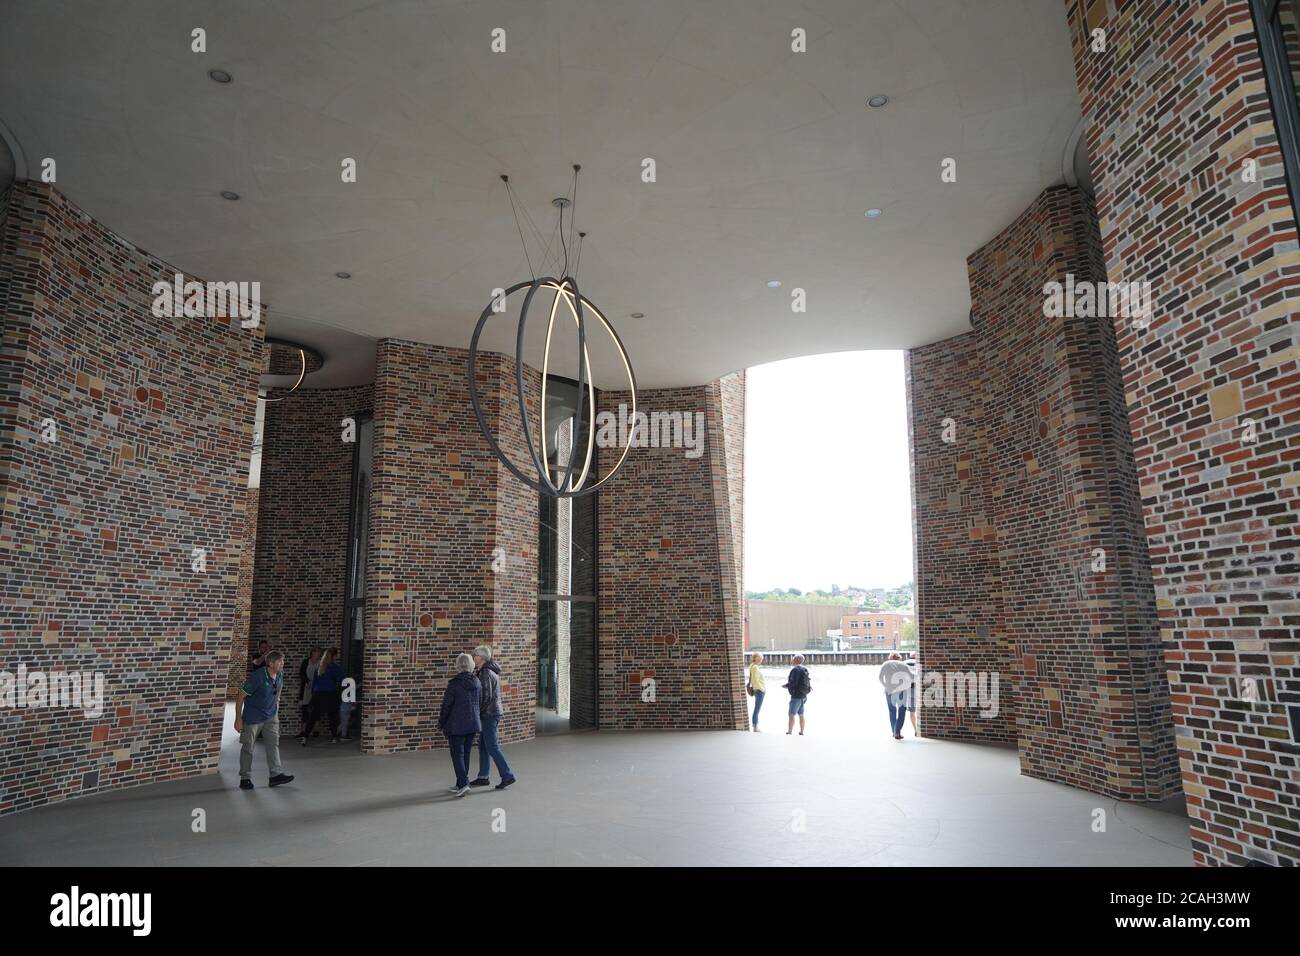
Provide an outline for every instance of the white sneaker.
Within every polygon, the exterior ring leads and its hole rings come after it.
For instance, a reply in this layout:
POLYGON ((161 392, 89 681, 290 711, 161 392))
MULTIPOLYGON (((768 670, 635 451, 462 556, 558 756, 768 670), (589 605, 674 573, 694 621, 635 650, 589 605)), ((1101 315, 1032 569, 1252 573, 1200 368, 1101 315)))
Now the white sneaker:
POLYGON ((455 793, 459 793, 461 789, 458 785, 453 785, 448 788, 448 792, 455 793))
POLYGON ((470 792, 470 788, 466 786, 462 788, 456 788, 456 797, 462 797, 470 792))

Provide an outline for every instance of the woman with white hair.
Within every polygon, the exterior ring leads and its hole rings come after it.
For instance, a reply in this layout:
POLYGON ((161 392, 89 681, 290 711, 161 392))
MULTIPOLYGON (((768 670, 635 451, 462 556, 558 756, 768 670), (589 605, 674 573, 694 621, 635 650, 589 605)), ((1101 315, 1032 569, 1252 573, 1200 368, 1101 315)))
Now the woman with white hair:
POLYGON ((480 713, 481 685, 474 673, 474 661, 470 654, 461 653, 455 661, 456 674, 448 683, 441 706, 438 726, 449 739, 452 759, 456 774, 456 784, 449 789, 461 798, 469 792, 468 769, 470 756, 475 735, 481 730, 480 713))
POLYGON ((481 732, 479 739, 479 765, 477 778, 470 782, 470 787, 484 787, 490 785, 490 769, 489 758, 495 763, 501 780, 495 789, 502 790, 510 786, 516 779, 512 773, 499 746, 497 729, 504 712, 501 698, 500 667, 493 659, 493 652, 488 645, 479 645, 472 653, 482 691, 480 705, 481 732))

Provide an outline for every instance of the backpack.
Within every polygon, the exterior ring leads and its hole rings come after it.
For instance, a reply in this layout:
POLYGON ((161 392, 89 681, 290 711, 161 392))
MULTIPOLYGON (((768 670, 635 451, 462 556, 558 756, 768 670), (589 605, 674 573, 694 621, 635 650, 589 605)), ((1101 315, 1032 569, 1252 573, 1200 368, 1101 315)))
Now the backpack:
POLYGON ((809 672, 801 664, 796 670, 789 689, 792 696, 799 697, 805 697, 810 694, 812 690, 809 672))

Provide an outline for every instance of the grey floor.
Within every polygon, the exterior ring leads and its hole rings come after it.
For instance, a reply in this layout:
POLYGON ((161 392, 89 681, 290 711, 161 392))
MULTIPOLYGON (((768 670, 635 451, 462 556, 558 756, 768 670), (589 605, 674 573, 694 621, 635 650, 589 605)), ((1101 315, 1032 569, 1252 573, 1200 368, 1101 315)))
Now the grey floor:
POLYGON ((1131 805, 1020 776, 1014 750, 913 738, 895 742, 880 718, 869 727, 810 723, 808 736, 785 736, 781 708, 768 706, 765 733, 719 732, 593 733, 546 737, 508 748, 508 758, 520 782, 507 791, 482 790, 457 800, 445 792, 453 777, 447 752, 363 757, 355 742, 302 749, 289 740, 282 757, 295 782, 274 790, 266 787, 265 761, 259 745, 252 793, 237 790, 237 743, 228 727, 218 774, 80 799, 0 819, 0 863, 42 865, 770 865, 976 865, 1121 866, 1192 865, 1186 821, 1178 808, 1131 805), (195 809, 206 811, 206 833, 191 831, 195 809), (1106 832, 1091 829, 1096 807, 1106 811, 1106 832))

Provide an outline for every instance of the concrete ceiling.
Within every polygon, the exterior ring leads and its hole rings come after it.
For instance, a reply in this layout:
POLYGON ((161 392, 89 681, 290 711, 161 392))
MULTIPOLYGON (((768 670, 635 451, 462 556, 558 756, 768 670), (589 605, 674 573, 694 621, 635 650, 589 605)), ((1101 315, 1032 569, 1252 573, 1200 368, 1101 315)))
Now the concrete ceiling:
MULTIPOLYGON (((294 317, 294 331, 332 361, 329 348, 311 341, 312 325, 463 347, 492 290, 529 277, 500 173, 506 173, 545 237, 553 232, 551 198, 570 191, 572 163, 582 163, 576 224, 588 233, 578 277, 584 293, 613 319, 644 386, 691 384, 779 358, 838 350, 912 347, 969 329, 965 257, 1013 219, 1043 187, 1061 181, 1063 155, 1079 116, 1064 14, 1050 0, 221 0, 47 0, 0 4, 0 110, 34 179, 44 156, 56 157, 60 190, 139 247, 205 279, 261 281, 263 302, 294 317), (957 159, 957 183, 939 182, 943 158, 957 159), (190 52, 192 29, 207 30, 207 53, 190 52), (357 183, 341 182, 341 161, 357 160, 357 183), (806 30, 807 53, 791 52, 791 30, 806 30), (490 51, 493 29, 506 30, 506 53, 490 51), (657 182, 642 182, 642 159, 655 159, 657 182), (807 312, 790 310, 794 288, 806 290, 807 312), (226 86, 207 78, 214 67, 234 75, 226 86), (864 106, 878 92, 891 97, 883 110, 864 106)), ((487 346, 513 352, 513 305, 490 324, 487 346)), ((615 353, 599 340, 593 344, 598 383, 618 384, 615 353)))

